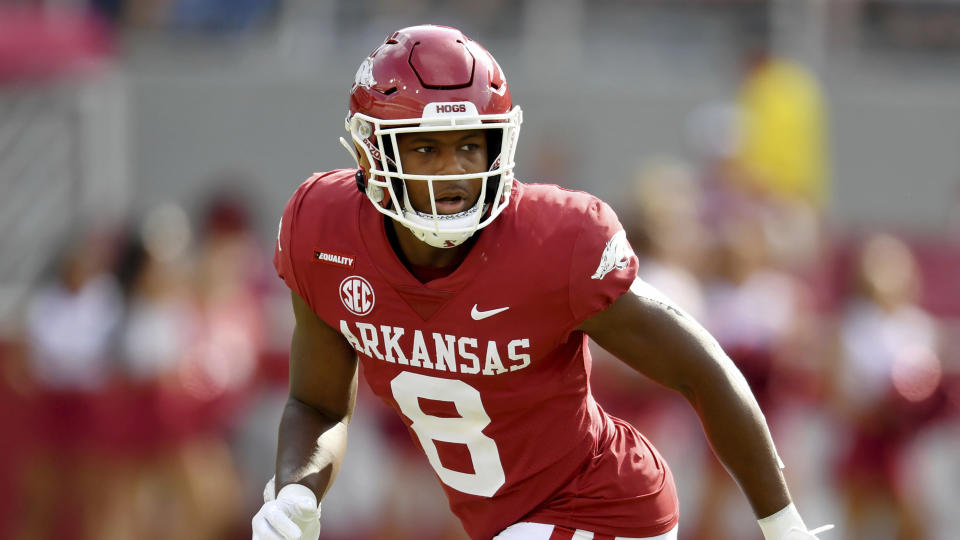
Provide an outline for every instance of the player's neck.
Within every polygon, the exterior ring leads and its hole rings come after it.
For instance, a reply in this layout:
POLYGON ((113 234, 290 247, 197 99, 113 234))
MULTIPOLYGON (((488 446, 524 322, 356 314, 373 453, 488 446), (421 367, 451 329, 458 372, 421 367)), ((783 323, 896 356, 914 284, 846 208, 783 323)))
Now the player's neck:
POLYGON ((387 235, 395 252, 408 267, 412 265, 441 268, 458 266, 464 259, 474 243, 474 237, 459 246, 448 248, 437 248, 429 245, 420 240, 407 228, 399 225, 391 219, 386 219, 387 235))

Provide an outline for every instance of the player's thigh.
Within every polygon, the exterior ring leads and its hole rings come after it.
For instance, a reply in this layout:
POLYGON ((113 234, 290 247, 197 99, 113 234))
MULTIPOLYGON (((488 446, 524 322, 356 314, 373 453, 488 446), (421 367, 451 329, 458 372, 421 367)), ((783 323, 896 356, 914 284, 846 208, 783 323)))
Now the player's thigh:
MULTIPOLYGON (((553 525, 527 522, 520 522, 508 527, 495 537, 494 540, 590 540, 594 537, 593 533, 579 530, 575 532, 555 530, 553 525)), ((677 527, 666 533, 654 537, 636 538, 616 537, 616 540, 677 540, 677 527)))

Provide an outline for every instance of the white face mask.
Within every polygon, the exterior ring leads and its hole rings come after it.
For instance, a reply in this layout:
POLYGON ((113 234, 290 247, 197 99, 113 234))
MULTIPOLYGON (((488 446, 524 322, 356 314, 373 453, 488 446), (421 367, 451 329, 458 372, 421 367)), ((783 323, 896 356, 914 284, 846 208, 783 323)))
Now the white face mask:
POLYGON ((437 214, 420 212, 411 207, 407 200, 404 215, 406 222, 400 222, 414 233, 418 239, 434 247, 443 248, 456 246, 467 240, 479 227, 475 226, 479 223, 481 217, 489 206, 483 203, 483 196, 481 195, 476 204, 467 210, 453 214, 437 214), (436 227, 434 221, 434 215, 439 216, 440 226, 436 227), (449 231, 471 231, 469 232, 447 232, 449 231))
POLYGON ((359 164, 359 157, 353 149, 359 146, 371 167, 367 181, 366 194, 380 212, 389 216, 412 231, 417 238, 434 247, 442 248, 460 245, 480 229, 490 224, 508 206, 514 175, 516 145, 523 114, 518 106, 506 114, 479 115, 472 102, 452 103, 433 103, 426 105, 422 118, 412 119, 380 120, 358 112, 346 120, 346 127, 355 146, 348 143, 341 138, 341 142, 359 164), (418 175, 405 173, 400 159, 388 157, 387 147, 398 148, 396 135, 403 133, 472 130, 476 129, 497 129, 502 131, 500 149, 489 170, 485 172, 456 175, 418 175), (481 178, 482 188, 477 203, 470 209, 454 214, 439 214, 434 207, 430 212, 418 212, 410 203, 405 190, 402 195, 395 190, 393 180, 411 181, 437 182, 481 178), (385 193, 389 193, 389 202, 382 204, 385 193), (496 193, 488 194, 488 187, 495 189, 496 193), (487 182, 492 178, 497 178, 499 182, 487 182))

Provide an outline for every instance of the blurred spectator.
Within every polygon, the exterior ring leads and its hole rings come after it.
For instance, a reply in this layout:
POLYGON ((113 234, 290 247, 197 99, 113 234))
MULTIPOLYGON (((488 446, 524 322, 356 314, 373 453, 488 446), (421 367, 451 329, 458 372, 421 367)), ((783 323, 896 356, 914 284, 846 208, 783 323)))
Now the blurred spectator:
POLYGON ((960 498, 960 455, 956 452, 960 445, 960 370, 960 358, 953 357, 954 365, 944 365, 944 382, 951 402, 943 415, 922 430, 906 449, 903 469, 908 472, 912 480, 906 484, 905 496, 911 499, 921 512, 919 517, 923 522, 931 540, 951 540, 960 528, 960 515, 956 510, 956 503, 960 498))
POLYGON ((820 249, 820 220, 829 197, 826 112, 819 84, 815 76, 801 65, 771 52, 768 35, 755 36, 745 53, 745 71, 738 97, 738 145, 732 156, 733 174, 729 177, 745 194, 762 201, 768 208, 766 230, 772 257, 793 268, 807 270, 816 263, 820 249))
MULTIPOLYGON (((791 362, 790 356, 797 350, 805 350, 804 321, 808 316, 804 290, 797 280, 772 265, 763 223, 757 216, 747 214, 727 216, 717 234, 712 275, 707 277, 705 288, 705 325, 742 372, 766 416, 776 441, 777 418, 789 393, 784 391, 786 385, 779 379, 783 366, 791 362)), ((706 540, 739 537, 750 532, 735 531, 733 537, 715 524, 724 522, 723 516, 730 514, 727 504, 735 487, 724 470, 712 456, 707 456, 699 512, 696 519, 694 538, 706 540)), ((793 380, 790 384, 802 387, 808 383, 802 380, 793 380)))
POLYGON ((820 209, 826 202, 828 193, 825 134, 826 128, 825 111, 818 82, 813 75, 801 66, 785 58, 774 56, 764 44, 749 49, 746 58, 746 74, 743 80, 738 101, 742 120, 741 144, 735 157, 744 183, 748 188, 760 191, 778 199, 804 201, 820 209))
POLYGON ((242 507, 241 480, 228 441, 239 424, 241 415, 254 395, 258 363, 265 343, 262 299, 260 285, 266 266, 261 244, 250 228, 249 205, 235 190, 220 189, 211 196, 202 212, 197 245, 196 259, 190 273, 189 287, 194 315, 191 331, 176 372, 177 388, 171 392, 170 417, 182 420, 178 431, 184 439, 178 462, 184 473, 194 511, 186 522, 201 520, 208 528, 199 538, 221 537, 226 531, 248 522, 239 512, 242 507))
POLYGON ((937 322, 916 304, 921 285, 915 259, 903 241, 887 235, 876 235, 864 243, 856 261, 856 292, 843 313, 839 329, 839 356, 834 382, 835 401, 839 418, 845 422, 849 439, 840 459, 838 474, 849 521, 846 539, 890 539, 921 540, 927 537, 915 500, 907 495, 906 484, 914 481, 913 475, 904 470, 904 449, 931 414, 941 381, 937 322))
POLYGON ((700 105, 688 115, 685 130, 685 141, 698 167, 697 173, 702 187, 700 213, 703 224, 714 233, 725 226, 724 222, 730 217, 748 216, 761 222, 769 264, 794 273, 811 273, 816 271, 822 255, 821 226, 821 209, 804 198, 780 193, 756 186, 744 164, 747 145, 748 114, 743 105, 716 102, 700 105))
POLYGON ((94 427, 98 421, 97 398, 106 388, 113 372, 114 342, 122 316, 122 298, 116 281, 108 271, 112 253, 109 235, 90 232, 69 241, 55 264, 55 274, 39 287, 27 307, 25 333, 28 364, 32 378, 33 405, 39 408, 30 412, 34 417, 41 448, 27 459, 23 469, 19 488, 25 496, 27 510, 15 534, 15 538, 82 538, 96 524, 100 498, 97 484, 100 461, 94 453, 94 427))
POLYGON ((119 385, 100 398, 109 407, 125 413, 100 431, 109 461, 104 467, 103 490, 107 499, 92 538, 104 539, 139 538, 221 538, 232 523, 239 508, 231 457, 219 434, 203 425, 206 400, 194 397, 184 388, 181 372, 199 320, 188 278, 189 226, 185 215, 177 206, 164 205, 148 213, 142 230, 133 230, 115 269, 126 291, 127 311, 117 350, 121 363, 119 385), (212 481, 227 491, 218 495, 203 487, 212 481))
POLYGON ((776 268, 771 262, 763 221, 753 216, 730 216, 719 231, 715 250, 713 274, 708 277, 706 285, 706 315, 704 323, 744 373, 765 411, 775 403, 769 403, 774 363, 785 357, 800 337, 799 331, 805 305, 805 293, 801 285, 791 276, 776 268))
POLYGON ((33 373, 38 383, 51 390, 95 391, 103 387, 109 375, 113 342, 122 314, 122 300, 116 281, 109 272, 109 246, 105 239, 92 235, 88 238, 70 241, 56 266, 56 276, 38 289, 27 310, 27 337, 33 373))
POLYGON ((198 324, 181 373, 185 387, 198 395, 217 396, 221 393, 242 391, 251 382, 256 369, 257 356, 264 343, 264 323, 262 318, 259 286, 265 267, 260 244, 249 226, 248 207, 244 199, 222 192, 214 195, 205 210, 199 238, 197 260, 192 275, 192 288, 199 314, 198 324))
POLYGON ((622 214, 625 222, 633 224, 629 232, 631 243, 638 250, 641 262, 639 276, 665 294, 697 320, 701 320, 705 314, 703 294, 695 270, 702 267, 706 235, 700 220, 701 197, 700 188, 688 167, 678 162, 664 162, 640 171, 635 182, 635 191, 632 198, 633 206, 622 214))
POLYGON ((187 250, 189 239, 189 225, 185 213, 177 206, 167 205, 159 207, 148 214, 142 230, 135 232, 118 267, 118 276, 124 284, 127 298, 127 310, 124 330, 120 344, 126 376, 134 381, 151 380, 175 371, 175 366, 185 348, 193 324, 190 292, 188 288, 187 250))
POLYGON ((147 213, 141 228, 127 231, 129 238, 119 251, 111 235, 91 234, 69 244, 54 279, 37 289, 26 313, 26 350, 36 394, 39 451, 27 460, 22 474, 14 479, 29 510, 14 527, 14 538, 143 539, 221 539, 248 522, 242 511, 243 488, 229 440, 250 397, 264 343, 263 307, 260 294, 265 259, 261 245, 249 229, 246 205, 236 197, 215 196, 205 209, 196 243, 185 211, 177 205, 163 205, 147 213))

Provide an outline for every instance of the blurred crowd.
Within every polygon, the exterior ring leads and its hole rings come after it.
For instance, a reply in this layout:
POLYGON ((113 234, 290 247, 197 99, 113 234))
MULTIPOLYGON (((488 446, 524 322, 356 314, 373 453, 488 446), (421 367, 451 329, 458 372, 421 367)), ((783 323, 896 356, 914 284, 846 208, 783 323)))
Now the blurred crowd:
MULTIPOLYGON (((794 63, 762 53, 748 56, 737 102, 705 105, 691 115, 688 129, 690 156, 643 165, 621 202, 620 216, 641 259, 640 276, 665 292, 712 333, 744 374, 768 419, 797 503, 818 520, 837 522, 839 539, 952 539, 960 526, 953 510, 960 495, 956 449, 960 444, 960 291, 955 284, 960 261, 960 244, 950 223, 941 234, 918 237, 877 230, 837 230, 830 224, 824 110, 815 79, 794 63)), ((633 377, 601 350, 595 349, 598 360, 594 386, 600 404, 645 428, 674 464, 686 518, 681 520, 681 537, 696 539, 755 538, 749 510, 721 465, 711 456, 690 408, 638 377, 633 377)))
POLYGON ((244 511, 244 487, 230 440, 257 387, 270 380, 263 367, 267 343, 264 308, 267 264, 264 246, 249 233, 245 207, 227 197, 213 198, 195 235, 183 208, 170 204, 150 212, 140 224, 127 228, 95 227, 70 238, 25 306, 20 335, 3 344, 3 409, 17 414, 5 414, 2 468, 5 486, 0 531, 2 538, 226 538, 244 511))

